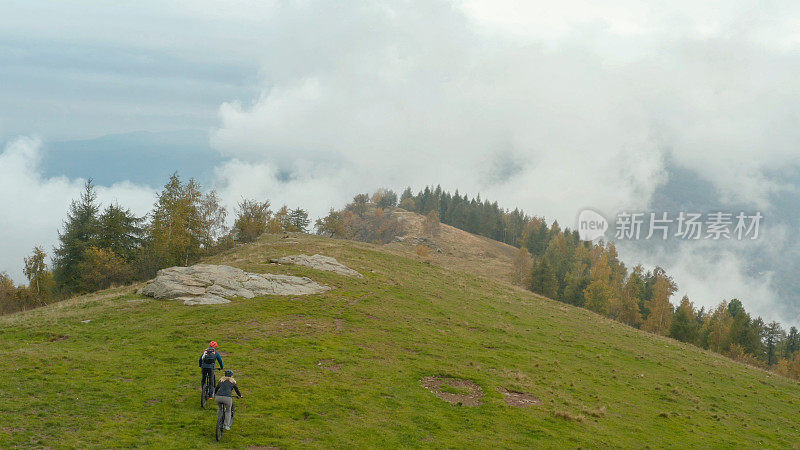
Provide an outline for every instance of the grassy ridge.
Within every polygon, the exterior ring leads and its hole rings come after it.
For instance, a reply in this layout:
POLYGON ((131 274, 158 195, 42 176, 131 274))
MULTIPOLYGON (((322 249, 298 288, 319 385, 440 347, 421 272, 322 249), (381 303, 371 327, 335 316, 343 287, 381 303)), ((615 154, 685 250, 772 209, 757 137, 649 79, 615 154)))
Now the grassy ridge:
POLYGON ((199 353, 211 338, 220 342, 226 365, 234 369, 245 398, 237 401, 237 421, 223 443, 234 448, 254 445, 288 447, 371 446, 447 447, 480 446, 665 446, 796 447, 800 417, 800 384, 668 339, 642 333, 589 312, 548 300, 505 284, 387 253, 377 246, 305 236, 288 240, 268 235, 254 245, 241 247, 210 260, 254 271, 306 275, 336 288, 324 294, 306 297, 275 297, 236 301, 227 305, 194 307, 142 298, 129 287, 71 300, 64 304, 0 318, 1 358, 9 363, 0 386, 7 400, 0 403, 0 446, 100 447, 115 446, 202 447, 217 445, 213 440, 214 411, 199 410, 199 353), (454 406, 439 399, 420 385, 422 377, 446 375, 472 380, 483 388, 484 405, 473 407, 454 406), (305 268, 264 264, 270 257, 317 252, 333 256, 366 275, 355 279, 305 268), (523 409, 506 406, 499 387, 537 395, 543 404, 523 409))

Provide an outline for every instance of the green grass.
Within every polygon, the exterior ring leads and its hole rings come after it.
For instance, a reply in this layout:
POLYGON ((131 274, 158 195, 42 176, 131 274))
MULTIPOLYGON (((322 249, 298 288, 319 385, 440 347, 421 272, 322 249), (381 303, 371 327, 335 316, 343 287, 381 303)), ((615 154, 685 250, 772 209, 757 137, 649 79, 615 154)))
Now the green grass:
POLYGON ((451 386, 447 385, 442 385, 439 389, 441 392, 460 395, 469 395, 473 392, 471 390, 464 388, 451 386))
POLYGON ((797 447, 800 418, 800 384, 675 341, 651 335, 501 283, 386 253, 378 246, 301 236, 296 244, 268 235, 256 245, 240 247, 209 261, 230 263, 247 270, 305 275, 336 287, 325 294, 303 297, 275 297, 238 300, 226 305, 187 307, 175 302, 141 298, 131 286, 0 319, 1 357, 7 367, 0 383, 0 448, 26 446, 98 448, 142 446, 176 448, 219 447, 212 435, 217 412, 200 409, 198 356, 209 340, 218 340, 227 367, 232 368, 245 398, 237 401, 237 416, 232 431, 225 434, 222 447, 270 446, 285 447, 690 447, 797 447), (420 385, 426 375, 465 378, 481 386, 485 396, 482 406, 470 407, 448 404, 420 385), (366 275, 361 280, 304 268, 262 264, 273 256, 317 252, 333 256, 366 275), (541 399, 543 404, 522 409, 506 405, 498 387, 529 393, 541 399))

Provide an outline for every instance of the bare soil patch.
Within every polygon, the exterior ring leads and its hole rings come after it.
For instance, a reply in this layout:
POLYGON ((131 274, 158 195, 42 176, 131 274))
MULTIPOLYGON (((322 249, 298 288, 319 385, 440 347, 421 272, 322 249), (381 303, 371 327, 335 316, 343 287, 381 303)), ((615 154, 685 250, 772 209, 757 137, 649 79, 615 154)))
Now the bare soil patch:
POLYGON ((449 377, 426 377, 421 380, 422 386, 431 391, 434 395, 447 402, 453 404, 467 406, 478 406, 482 404, 483 394, 482 388, 477 384, 469 380, 449 377))
POLYGON ((541 404, 541 400, 531 394, 505 389, 507 388, 499 387, 496 389, 503 394, 506 403, 511 406, 522 408, 541 404))

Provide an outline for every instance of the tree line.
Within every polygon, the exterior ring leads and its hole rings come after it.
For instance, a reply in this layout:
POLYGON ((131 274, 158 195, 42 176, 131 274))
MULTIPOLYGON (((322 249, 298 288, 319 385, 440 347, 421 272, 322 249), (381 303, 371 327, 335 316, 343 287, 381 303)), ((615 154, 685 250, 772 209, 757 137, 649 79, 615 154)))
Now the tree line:
POLYGON ((156 198, 152 211, 143 217, 137 217, 129 209, 117 204, 110 204, 103 208, 98 201, 95 187, 91 179, 86 182, 79 198, 71 202, 49 265, 45 249, 38 245, 24 261, 24 272, 29 284, 17 286, 6 272, 0 272, 0 314, 41 306, 77 294, 86 293, 153 277, 160 268, 192 264, 202 257, 232 248, 236 243, 250 242, 265 232, 307 231, 310 223, 307 211, 301 208, 290 209, 285 205, 275 212, 271 210, 269 201, 243 199, 234 210, 236 215, 232 228, 226 225, 227 213, 214 189, 204 194, 194 178, 184 183, 176 172, 170 178, 156 198))
MULTIPOLYGON (((515 281, 534 292, 565 303, 585 308, 640 329, 689 343, 752 365, 764 367, 800 380, 800 335, 794 326, 787 331, 777 322, 766 323, 761 317, 752 317, 737 298, 722 302, 713 309, 697 308, 685 295, 675 307, 671 300, 679 287, 661 266, 646 271, 640 264, 628 270, 611 242, 581 242, 576 230, 562 229, 556 221, 549 225, 543 217, 529 216, 519 209, 501 209, 496 202, 445 192, 438 185, 413 193, 409 187, 398 197, 393 190, 381 189, 372 194, 359 194, 341 210, 331 209, 328 215, 317 220, 314 227, 319 235, 384 244, 403 234, 403 225, 395 213, 396 207, 426 215, 425 228, 437 229, 440 222, 518 247, 513 263, 515 281)), ((49 266, 45 250, 37 245, 23 263, 28 285, 15 286, 8 274, 0 272, 0 314, 40 306, 68 296, 153 277, 158 269, 176 265, 188 265, 205 256, 231 248, 237 243, 251 242, 265 232, 307 231, 310 223, 307 210, 282 207, 273 213, 269 201, 243 199, 235 209, 236 218, 230 230, 226 226, 227 213, 214 190, 204 193, 194 180, 183 183, 176 172, 158 194, 152 212, 139 218, 122 206, 113 203, 102 209, 90 179, 79 198, 71 203, 49 266)))
POLYGON ((753 317, 738 299, 723 301, 713 309, 697 308, 686 295, 674 306, 671 299, 679 287, 661 266, 647 271, 639 264, 629 270, 619 258, 614 243, 593 243, 580 241, 577 230, 562 229, 556 221, 549 225, 543 217, 529 216, 519 209, 509 210, 500 208, 497 203, 443 191, 440 186, 426 187, 415 194, 407 187, 400 197, 398 207, 424 215, 436 213, 441 222, 472 233, 485 236, 520 248, 514 260, 514 275, 517 282, 534 292, 559 301, 588 309, 633 327, 695 345, 752 365, 771 369, 800 380, 800 336, 796 327, 785 330, 777 321, 767 323, 760 317, 753 317))

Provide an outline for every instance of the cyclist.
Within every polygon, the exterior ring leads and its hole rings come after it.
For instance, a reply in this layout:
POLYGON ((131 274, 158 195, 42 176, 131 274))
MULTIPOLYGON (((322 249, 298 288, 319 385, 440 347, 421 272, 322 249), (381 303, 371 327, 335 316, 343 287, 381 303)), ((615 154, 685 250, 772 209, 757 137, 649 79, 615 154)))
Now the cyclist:
MULTIPOLYGON (((213 386, 215 382, 215 363, 219 361, 220 370, 224 369, 224 365, 220 354, 217 350, 218 345, 216 341, 211 341, 207 349, 204 350, 199 359, 199 366, 202 370, 201 379, 201 388, 208 379, 209 386, 213 386)), ((213 399, 213 395, 208 397, 213 399)))
POLYGON ((224 404, 226 407, 224 421, 224 426, 225 430, 230 430, 231 422, 231 413, 233 405, 232 392, 235 391, 239 399, 243 397, 233 376, 233 371, 229 369, 225 371, 224 376, 218 382, 215 389, 215 399, 219 407, 224 404))

